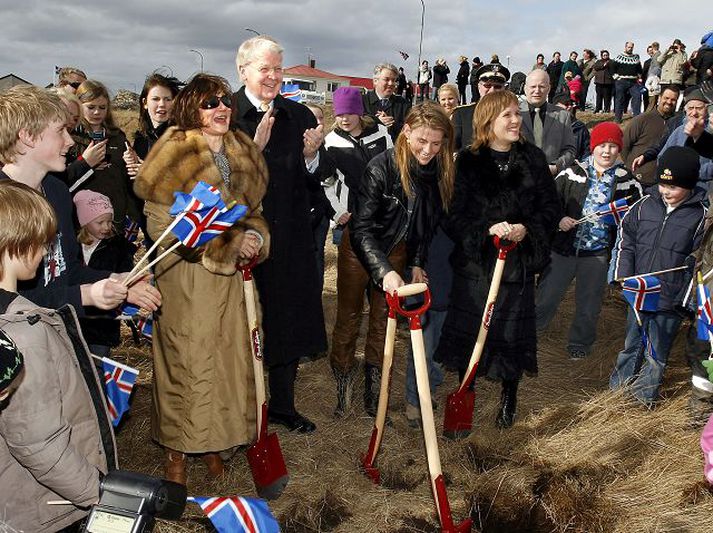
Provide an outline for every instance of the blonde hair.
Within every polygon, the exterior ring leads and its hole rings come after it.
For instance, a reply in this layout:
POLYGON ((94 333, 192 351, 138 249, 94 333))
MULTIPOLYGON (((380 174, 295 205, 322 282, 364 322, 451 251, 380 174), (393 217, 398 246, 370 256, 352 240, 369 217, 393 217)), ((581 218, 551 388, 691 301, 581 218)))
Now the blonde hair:
MULTIPOLYGON (((85 225, 80 228, 77 235, 77 239, 80 243, 85 245, 89 245, 95 242, 96 238, 91 235, 85 225)), ((110 229, 112 236, 118 235, 115 226, 112 224, 110 229)))
POLYGON ((447 83, 440 86, 437 93, 439 100, 442 92, 451 92, 455 97, 458 101, 460 94, 458 88, 455 84, 447 83))
POLYGON ((473 119, 473 141, 470 147, 471 151, 476 152, 481 146, 488 146, 495 138, 493 126, 495 120, 503 110, 512 105, 518 105, 517 96, 510 91, 498 91, 486 95, 481 98, 476 107, 473 119))
MULTIPOLYGON (((108 129, 115 130, 116 128, 111 111, 111 100, 106 86, 100 82, 95 80, 86 80, 76 90, 75 95, 82 104, 88 103, 96 99, 103 97, 107 99, 107 113, 103 125, 108 129)), ((87 131, 91 129, 86 121, 83 108, 80 108, 81 113, 80 122, 87 131)))
MULTIPOLYGON (((453 193, 454 169, 453 155, 454 149, 454 131, 450 120, 441 106, 433 102, 425 102, 410 109, 405 120, 405 126, 412 130, 422 127, 443 132, 443 142, 437 156, 437 162, 440 169, 439 186, 443 208, 447 211, 450 205, 453 193)), ((396 141, 394 151, 396 161, 400 176, 401 185, 407 196, 412 196, 411 177, 411 167, 416 162, 403 129, 396 141)))
POLYGON ((69 77, 72 75, 80 76, 86 80, 87 76, 83 71, 75 67, 62 67, 58 72, 58 83, 59 87, 63 87, 69 84, 69 77))
POLYGON ((17 155, 23 154, 18 149, 19 134, 21 130, 25 130, 31 138, 36 138, 46 129, 50 122, 57 121, 65 123, 69 114, 65 106, 59 97, 42 88, 31 86, 17 86, 0 92, 0 161, 4 164, 14 163, 17 155))
MULTIPOLYGON (((371 127, 375 125, 376 121, 372 117, 368 115, 361 115, 359 119, 360 128, 363 130, 371 127)), ((339 126, 339 121, 335 115, 334 123, 332 129, 335 130, 339 130, 343 129, 339 126)))
POLYGON ((29 186, 10 180, 1 180, 0 185, 0 234, 0 278, 4 278, 4 266, 1 259, 7 254, 11 258, 25 259, 34 255, 44 246, 54 240, 57 229, 57 222, 54 210, 43 196, 29 186))

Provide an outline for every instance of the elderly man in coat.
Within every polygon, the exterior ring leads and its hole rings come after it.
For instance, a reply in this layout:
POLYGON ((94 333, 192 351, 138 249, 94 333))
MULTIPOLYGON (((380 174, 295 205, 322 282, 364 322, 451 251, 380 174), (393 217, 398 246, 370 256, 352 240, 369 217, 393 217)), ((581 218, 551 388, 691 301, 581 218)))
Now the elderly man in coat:
POLYGON ((323 141, 323 130, 307 107, 284 98, 279 94, 283 77, 283 48, 269 36, 258 36, 243 42, 238 51, 236 62, 239 75, 244 85, 233 97, 231 128, 240 130, 251 136, 262 151, 269 171, 269 185, 263 201, 263 214, 270 226, 271 242, 271 256, 256 268, 254 273, 263 308, 264 354, 269 373, 270 400, 268 409, 269 421, 303 433, 313 432, 317 427, 295 409, 294 386, 300 358, 325 351, 327 347, 320 283, 310 218, 309 189, 320 186, 318 169, 320 162, 319 149, 323 141))
POLYGON ((538 69, 530 72, 526 79, 525 91, 526 101, 521 103, 522 122, 521 133, 526 140, 536 145, 544 152, 549 165, 550 172, 554 176, 572 164, 575 158, 575 138, 572 130, 570 114, 565 110, 560 109, 552 105, 548 105, 547 100, 550 89, 550 79, 546 72, 538 69))

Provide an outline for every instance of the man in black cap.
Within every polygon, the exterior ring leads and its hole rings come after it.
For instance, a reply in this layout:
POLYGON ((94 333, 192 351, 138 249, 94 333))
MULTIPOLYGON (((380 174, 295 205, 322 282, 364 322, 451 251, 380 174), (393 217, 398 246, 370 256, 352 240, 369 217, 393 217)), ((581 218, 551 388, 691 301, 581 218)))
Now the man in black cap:
MULTIPOLYGON (((506 88, 506 84, 510 77, 510 73, 508 69, 499 63, 490 63, 479 68, 476 73, 479 98, 492 92, 501 91, 506 88)), ((474 111, 478 102, 459 107, 454 111, 452 119, 455 132, 455 147, 457 151, 464 147, 469 146, 472 142, 473 130, 472 126, 474 111)))

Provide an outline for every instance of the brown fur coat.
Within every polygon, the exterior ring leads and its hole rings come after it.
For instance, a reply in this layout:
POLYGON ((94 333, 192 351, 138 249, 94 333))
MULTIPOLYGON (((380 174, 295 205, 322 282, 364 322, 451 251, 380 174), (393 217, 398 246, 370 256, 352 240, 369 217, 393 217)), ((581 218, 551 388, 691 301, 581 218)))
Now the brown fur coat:
MULTIPOLYGON (((185 131, 172 127, 156 142, 142 166, 134 185, 135 194, 147 201, 146 211, 157 208, 150 203, 159 204, 166 210, 174 201, 173 192, 190 192, 199 180, 218 187, 226 204, 233 200, 248 207, 248 213, 230 229, 207 243, 202 250, 202 263, 205 268, 214 273, 229 275, 234 274, 239 249, 247 229, 258 231, 264 241, 258 260, 263 261, 269 254, 269 227, 262 215, 261 201, 266 191, 268 179, 264 158, 250 138, 240 132, 228 132, 224 138, 225 152, 231 167, 230 186, 226 187, 214 162, 212 153, 200 130, 185 131)), ((182 255, 196 257, 189 250, 180 248, 182 255)), ((165 249, 176 241, 174 237, 166 240, 165 249)))

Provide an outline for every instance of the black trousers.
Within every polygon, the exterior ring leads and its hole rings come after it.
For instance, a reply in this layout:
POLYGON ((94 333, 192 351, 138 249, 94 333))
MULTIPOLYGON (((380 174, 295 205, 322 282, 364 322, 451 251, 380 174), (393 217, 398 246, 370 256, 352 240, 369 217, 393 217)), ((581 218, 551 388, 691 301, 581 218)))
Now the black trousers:
POLYGON ((595 112, 602 111, 609 113, 611 109, 613 85, 609 84, 595 84, 596 94, 596 103, 595 112))
POLYGON ((295 406, 295 383, 299 362, 299 358, 290 363, 283 365, 278 365, 270 366, 268 378, 270 397, 268 405, 270 411, 278 414, 289 415, 293 415, 297 412, 295 406))

